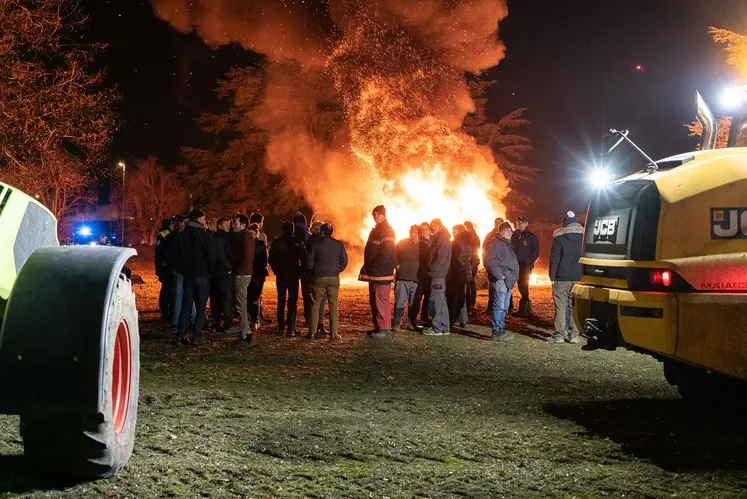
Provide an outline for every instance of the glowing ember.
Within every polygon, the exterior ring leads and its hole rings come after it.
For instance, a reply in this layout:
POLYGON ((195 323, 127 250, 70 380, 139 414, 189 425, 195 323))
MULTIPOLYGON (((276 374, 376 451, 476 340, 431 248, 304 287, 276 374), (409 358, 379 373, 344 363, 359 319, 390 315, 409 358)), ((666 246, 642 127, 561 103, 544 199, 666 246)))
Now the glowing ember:
MULTIPOLYGON (((449 232, 454 225, 461 224, 468 220, 472 222, 481 239, 493 228, 493 221, 496 216, 505 216, 495 212, 487 192, 490 185, 481 184, 474 174, 465 174, 458 179, 450 180, 439 164, 431 170, 411 170, 395 180, 386 182, 383 188, 388 219, 394 229, 398 239, 408 238, 410 226, 430 221, 435 218, 440 218, 449 232)), ((365 221, 361 230, 361 239, 366 240, 371 223, 370 218, 365 221)))

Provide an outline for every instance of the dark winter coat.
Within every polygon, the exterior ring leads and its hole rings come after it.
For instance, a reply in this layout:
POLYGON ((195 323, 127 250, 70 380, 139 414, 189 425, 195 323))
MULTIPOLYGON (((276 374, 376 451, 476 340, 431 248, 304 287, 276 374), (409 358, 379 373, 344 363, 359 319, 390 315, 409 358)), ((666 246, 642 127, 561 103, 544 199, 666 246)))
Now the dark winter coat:
POLYGON ((258 278, 263 278, 269 275, 267 267, 268 265, 268 253, 266 244, 259 236, 255 240, 255 251, 253 263, 253 277, 258 278))
POLYGON ((345 247, 343 243, 331 237, 323 236, 309 245, 308 251, 305 260, 305 268, 313 278, 330 277, 337 277, 340 273, 344 271, 348 264, 348 257, 345 247))
POLYGON ((233 238, 231 233, 220 230, 218 230, 211 239, 209 250, 209 263, 211 276, 216 277, 224 277, 232 273, 233 267, 233 253, 232 248, 233 238))
POLYGON ((292 236, 288 235, 274 238, 271 244, 269 254, 269 265, 279 281, 289 281, 296 279, 301 275, 302 267, 302 263, 305 257, 305 252, 303 244, 292 236))
POLYGON ((499 237, 493 240, 488 247, 484 257, 483 262, 491 282, 496 282, 504 279, 509 290, 512 289, 518 280, 519 272, 519 266, 518 261, 510 240, 499 237))
POLYGON ((386 219, 378 224, 371 232, 367 241, 364 251, 364 263, 359 275, 359 280, 382 284, 391 283, 394 278, 394 269, 397 265, 395 244, 396 238, 395 233, 386 219))
POLYGON ((182 231, 178 233, 175 239, 175 252, 174 250, 176 269, 186 278, 209 277, 208 255, 211 236, 205 231, 204 225, 189 219, 182 231))
POLYGON ((431 279, 437 279, 446 278, 449 272, 452 255, 452 247, 449 232, 444 228, 436 235, 432 237, 429 256, 428 275, 431 279))
POLYGON ((235 260, 233 273, 237 276, 243 276, 252 275, 254 271, 255 237, 251 232, 245 229, 234 236, 234 243, 233 252, 235 260))
POLYGON ((582 243, 584 228, 578 223, 574 223, 567 227, 558 229, 554 233, 553 244, 550 257, 549 276, 552 281, 580 281, 582 272, 581 265, 579 261, 582 253, 582 243))
POLYGON ((471 282, 472 277, 471 261, 472 249, 472 238, 468 232, 463 232, 454 237, 452 243, 451 266, 449 276, 450 282, 462 284, 471 282))
POLYGON ((472 249, 471 256, 471 260, 473 271, 473 273, 476 269, 480 262, 480 256, 481 242, 480 238, 474 230, 466 232, 469 236, 472 249))
POLYGON ((488 248, 494 239, 498 238, 498 230, 494 228, 494 229, 489 232, 485 237, 483 241, 482 248, 482 256, 484 261, 485 256, 487 253, 488 248))
POLYGON ((419 252, 419 242, 417 245, 410 237, 397 243, 396 248, 397 259, 396 280, 401 281, 406 281, 419 282, 420 253, 419 252))
POLYGON ((533 233, 528 230, 522 231, 518 230, 513 233, 511 241, 518 260, 522 264, 533 266, 539 256, 540 250, 538 237, 533 233))
POLYGON ((419 258, 418 278, 418 282, 423 283, 427 283, 429 278, 428 275, 428 269, 430 253, 430 248, 432 239, 427 239, 421 238, 418 244, 419 258))
POLYGON ((169 250, 169 243, 171 240, 167 237, 172 233, 168 230, 164 230, 158 233, 155 243, 155 272, 157 276, 165 275, 172 271, 171 256, 169 250))

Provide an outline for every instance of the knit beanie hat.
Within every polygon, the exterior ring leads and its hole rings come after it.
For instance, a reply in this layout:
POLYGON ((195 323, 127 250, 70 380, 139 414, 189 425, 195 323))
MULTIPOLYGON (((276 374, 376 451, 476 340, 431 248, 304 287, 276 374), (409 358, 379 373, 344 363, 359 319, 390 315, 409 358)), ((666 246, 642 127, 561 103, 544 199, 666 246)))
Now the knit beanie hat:
POLYGON ((575 213, 572 211, 568 211, 564 217, 563 216, 562 225, 564 228, 577 221, 576 220, 575 217, 576 217, 575 213))
POLYGON ((196 220, 204 216, 205 216, 205 214, 202 210, 195 208, 190 212, 189 217, 190 220, 196 220))

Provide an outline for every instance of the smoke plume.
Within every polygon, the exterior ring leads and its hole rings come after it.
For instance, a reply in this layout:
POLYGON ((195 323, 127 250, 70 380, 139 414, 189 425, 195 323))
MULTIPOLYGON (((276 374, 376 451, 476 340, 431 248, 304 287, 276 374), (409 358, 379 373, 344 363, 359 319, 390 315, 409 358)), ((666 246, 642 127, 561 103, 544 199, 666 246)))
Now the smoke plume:
MULTIPOLYGON (((421 171, 425 177, 434 168, 445 174, 445 189, 467 176, 491 198, 486 220, 505 210, 501 202, 510 189, 489 150, 479 148, 473 139, 459 130, 464 116, 475 108, 465 82, 465 73, 478 73, 497 64, 504 56, 505 48, 498 37, 498 24, 507 14, 506 0, 151 0, 157 14, 177 29, 186 32, 196 31, 211 47, 234 42, 266 56, 266 87, 256 123, 270 134, 266 160, 269 170, 283 174, 322 218, 337 223, 336 232, 352 242, 358 239, 373 205, 391 203, 392 197, 412 195, 398 179, 408 172, 421 171)), ((396 227, 399 237, 407 234, 396 227)))

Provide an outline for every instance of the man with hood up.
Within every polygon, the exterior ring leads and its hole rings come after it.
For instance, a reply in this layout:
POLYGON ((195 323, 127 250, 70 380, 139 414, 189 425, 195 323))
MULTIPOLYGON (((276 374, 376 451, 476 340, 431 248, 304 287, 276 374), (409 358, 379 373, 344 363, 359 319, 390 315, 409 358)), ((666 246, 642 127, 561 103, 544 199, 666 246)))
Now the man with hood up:
POLYGON ((282 222, 282 237, 275 237, 270 247, 269 258, 269 264, 276 276, 276 284, 278 296, 277 318, 278 322, 278 333, 283 334, 286 327, 288 336, 296 336, 296 322, 299 280, 304 253, 303 244, 294 237, 295 225, 291 222, 282 222), (287 318, 284 312, 287 302, 287 318))
POLYGON ((573 320, 567 318, 571 300, 571 291, 575 283, 581 280, 581 268, 580 259, 582 251, 583 226, 575 220, 575 213, 568 211, 564 217, 562 223, 563 227, 554 232, 553 244, 550 257, 549 276, 552 283, 552 290, 555 312, 555 332, 548 342, 556 344, 562 344, 566 341, 573 343, 579 343, 579 332, 573 320))

